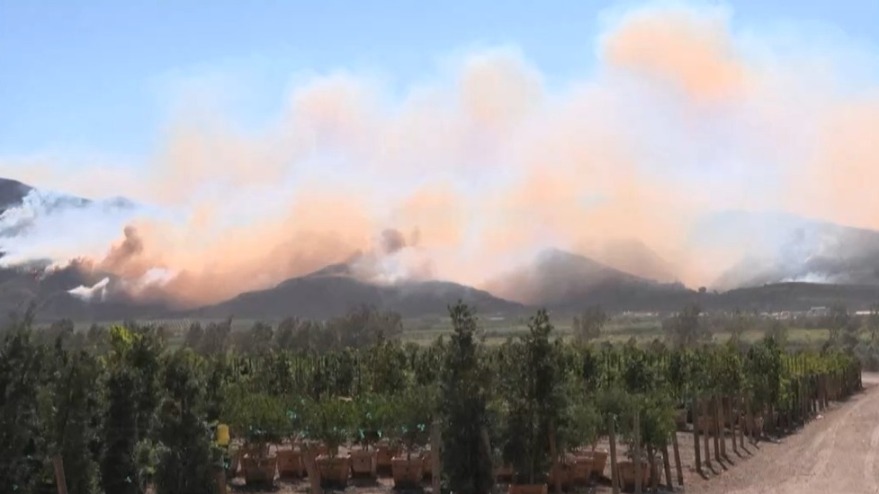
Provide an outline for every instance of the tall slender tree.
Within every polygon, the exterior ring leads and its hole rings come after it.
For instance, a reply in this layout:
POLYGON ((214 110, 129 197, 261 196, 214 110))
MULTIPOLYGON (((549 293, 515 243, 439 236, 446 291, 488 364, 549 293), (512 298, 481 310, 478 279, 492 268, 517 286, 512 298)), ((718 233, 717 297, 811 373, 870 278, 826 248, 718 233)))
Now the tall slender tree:
POLYGON ((446 349, 443 370, 441 377, 441 411, 443 419, 443 435, 445 447, 443 451, 443 472, 447 486, 451 491, 462 494, 484 494, 490 491, 494 483, 490 446, 487 441, 489 422, 488 404, 489 398, 490 376, 483 362, 483 344, 478 338, 478 324, 474 310, 459 301, 455 306, 448 309, 454 331, 446 349))

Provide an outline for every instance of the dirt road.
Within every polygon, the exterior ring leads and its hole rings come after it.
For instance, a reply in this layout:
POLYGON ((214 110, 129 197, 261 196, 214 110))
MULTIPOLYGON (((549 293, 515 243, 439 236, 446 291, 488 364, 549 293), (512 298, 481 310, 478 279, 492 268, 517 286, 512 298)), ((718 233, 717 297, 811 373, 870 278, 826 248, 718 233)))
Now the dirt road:
POLYGON ((863 380, 866 390, 829 410, 821 418, 810 423, 801 431, 782 440, 781 444, 763 443, 751 458, 741 460, 722 475, 687 487, 687 492, 710 494, 720 493, 739 494, 771 493, 776 494, 842 494, 879 493, 879 374, 864 374, 863 380))

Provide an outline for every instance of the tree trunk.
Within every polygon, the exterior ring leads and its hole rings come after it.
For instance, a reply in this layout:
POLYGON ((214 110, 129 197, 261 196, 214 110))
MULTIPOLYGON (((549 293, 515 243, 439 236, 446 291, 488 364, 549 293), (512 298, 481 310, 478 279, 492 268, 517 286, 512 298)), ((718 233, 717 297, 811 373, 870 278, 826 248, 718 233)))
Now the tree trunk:
POLYGON ((663 464, 665 476, 666 484, 668 486, 669 490, 673 490, 673 484, 670 463, 669 452, 667 444, 664 444, 661 449, 663 460, 663 464))
POLYGON ((58 494, 67 494, 67 486, 62 457, 59 455, 55 455, 53 458, 53 464, 56 483, 57 490, 58 494))
POLYGON ((641 447, 640 443, 641 439, 640 428, 640 414, 637 408, 634 415, 634 455, 633 459, 634 463, 635 479, 635 494, 642 494, 642 476, 641 447))
POLYGON ((620 490, 619 486, 620 482, 618 470, 617 455, 616 446, 615 425, 613 417, 610 417, 608 430, 609 434, 609 440, 611 468, 611 474, 612 494, 619 494, 620 490))
POLYGON ((720 449, 720 440, 719 435, 721 427, 718 400, 717 396, 713 396, 711 399, 711 416, 714 420, 714 427, 711 428, 713 438, 714 454, 714 458, 718 463, 722 463, 722 457, 720 449))
POLYGON ((704 434, 704 457, 705 465, 710 469, 712 468, 710 444, 711 429, 710 422, 710 416, 709 412, 710 408, 710 400, 705 398, 702 402, 703 414, 705 427, 703 432, 704 434))
MULTIPOLYGON (((693 426, 694 449, 696 469, 699 474, 702 474, 702 466, 700 450, 699 431, 698 423, 699 421, 699 408, 697 399, 693 398, 691 405, 693 426)), ((676 458, 678 465, 679 470, 680 468, 680 462, 679 455, 676 453, 676 458)), ((675 446, 677 446, 676 442, 676 434, 675 437, 675 446)), ((676 448, 675 447, 677 453, 677 447, 676 448)))
POLYGON ((433 492, 435 494, 440 494, 440 482, 442 474, 441 450, 442 446, 441 433, 441 425, 439 421, 434 421, 432 425, 431 434, 431 455, 432 464, 431 481, 433 492))
POLYGON ((731 442, 733 453, 738 454, 737 437, 736 433, 737 425, 737 417, 734 416, 733 410, 735 406, 733 395, 730 395, 727 399, 727 416, 729 420, 730 424, 731 434, 732 441, 731 442))
MULTIPOLYGON (((678 441, 677 434, 676 432, 672 434, 672 442, 677 476, 679 485, 683 487, 684 482, 681 462, 678 441)), ((698 451, 698 436, 695 441, 698 451)), ((701 474, 701 467, 697 467, 697 469, 701 474)))

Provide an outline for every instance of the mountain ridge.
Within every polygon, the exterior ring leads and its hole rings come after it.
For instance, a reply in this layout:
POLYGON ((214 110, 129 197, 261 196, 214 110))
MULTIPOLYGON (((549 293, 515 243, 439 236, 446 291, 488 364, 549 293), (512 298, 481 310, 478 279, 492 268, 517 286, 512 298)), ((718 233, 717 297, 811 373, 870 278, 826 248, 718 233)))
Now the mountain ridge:
MULTIPOLYGON (((345 312, 353 306, 365 304, 396 311, 408 317, 443 313, 447 305, 460 299, 475 305, 481 312, 518 314, 540 306, 563 312, 576 312, 589 305, 602 305, 609 311, 642 310, 676 311, 688 303, 698 303, 707 309, 791 310, 843 301, 859 308, 879 302, 879 232, 787 215, 727 211, 695 227, 706 249, 742 238, 754 238, 756 258, 744 258, 725 273, 719 293, 695 291, 678 282, 670 282, 669 265, 641 242, 630 240, 608 243, 594 255, 586 256, 554 248, 541 251, 532 262, 510 269, 478 288, 440 280, 373 283, 358 278, 363 254, 353 253, 346 262, 330 264, 305 275, 289 278, 272 287, 240 294, 220 302, 185 311, 173 309, 171 304, 139 301, 118 287, 118 278, 79 267, 76 261, 61 269, 48 269, 49 261, 33 260, 0 267, 0 311, 20 310, 32 300, 47 317, 69 317, 86 320, 98 320, 149 317, 244 317, 262 319, 292 316, 326 318, 345 312), (616 268, 627 260, 619 251, 631 253, 662 281, 616 268)), ((16 180, 0 178, 0 242, 27 230, 15 222, 40 220, 39 215, 6 214, 32 198, 48 208, 49 213, 97 205, 132 207, 136 204, 122 197, 98 201, 44 191, 16 180)), ((4 255, 4 244, 0 243, 0 260, 4 255)))

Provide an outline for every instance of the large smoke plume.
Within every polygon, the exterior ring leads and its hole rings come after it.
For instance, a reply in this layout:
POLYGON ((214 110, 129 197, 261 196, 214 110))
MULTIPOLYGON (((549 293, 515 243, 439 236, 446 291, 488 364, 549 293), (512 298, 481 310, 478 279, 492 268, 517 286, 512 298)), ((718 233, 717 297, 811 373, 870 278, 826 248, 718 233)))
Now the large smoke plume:
MULTIPOLYGON (((707 284, 748 250, 749 239, 709 248, 692 241, 689 227, 705 212, 728 209, 777 209, 862 227, 879 227, 879 196, 873 191, 879 166, 879 86, 863 63, 876 63, 875 53, 863 54, 839 41, 809 44, 811 33, 795 33, 783 40, 737 26, 728 8, 656 5, 607 15, 597 47, 596 62, 586 77, 550 85, 525 55, 509 47, 473 53, 460 60, 455 73, 392 95, 377 81, 342 72, 320 76, 294 88, 276 121, 261 133, 240 131, 221 114, 180 114, 148 166, 130 172, 62 174, 52 161, 19 165, 17 179, 93 195, 123 194, 159 209, 133 218, 120 241, 102 253, 84 251, 77 237, 58 238, 50 254, 57 259, 88 255, 92 266, 128 280, 143 297, 169 297, 189 305, 212 302, 360 255, 366 276, 390 280, 400 277, 436 277, 481 286, 499 272, 530 260, 541 248, 557 247, 587 254, 637 274, 707 284)), ((571 65, 578 65, 590 55, 571 49, 571 65)), ((4 250, 25 252, 29 245, 11 243, 4 250)), ((506 287, 501 294, 516 297, 516 287, 506 287)))

